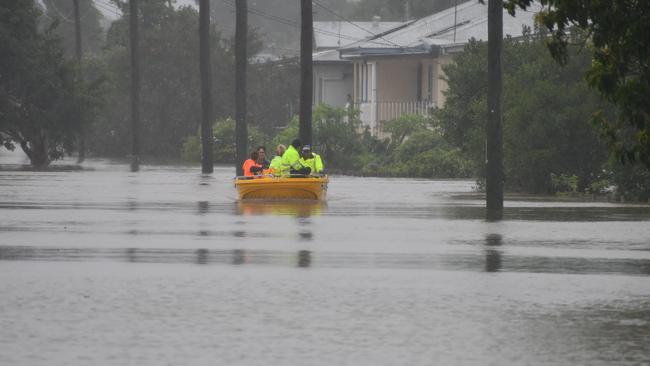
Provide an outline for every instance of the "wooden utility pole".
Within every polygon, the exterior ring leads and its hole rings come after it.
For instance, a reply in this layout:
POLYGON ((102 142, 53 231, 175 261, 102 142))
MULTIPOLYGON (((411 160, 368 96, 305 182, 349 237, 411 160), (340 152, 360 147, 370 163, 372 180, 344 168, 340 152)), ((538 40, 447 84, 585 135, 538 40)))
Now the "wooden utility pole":
POLYGON ((312 4, 312 0, 301 0, 301 47, 300 51, 301 59, 300 107, 299 136, 302 144, 312 144, 312 111, 313 89, 312 62, 313 23, 312 4))
POLYGON ((129 0, 129 23, 131 74, 131 107, 132 141, 132 154, 131 171, 135 172, 139 170, 140 158, 139 133, 139 125, 140 83, 140 74, 139 43, 138 0, 129 0))
POLYGON ((247 0, 236 0, 236 20, 235 43, 235 108, 236 130, 236 159, 235 163, 237 176, 243 176, 243 171, 242 167, 244 162, 247 158, 248 148, 247 144, 248 138, 246 118, 247 110, 246 100, 247 96, 246 82, 247 62, 247 0))
MULTIPOLYGON (((81 68, 82 56, 81 26, 80 17, 79 0, 73 0, 73 4, 75 24, 75 49, 77 68, 80 79, 84 76, 81 68)), ((77 163, 82 163, 85 159, 85 138, 83 118, 82 112, 77 103, 76 104, 76 117, 79 123, 79 131, 78 142, 79 154, 77 163)))
POLYGON ((486 157, 487 161, 486 186, 486 204, 487 212, 486 219, 491 220, 501 220, 503 213, 503 188, 504 184, 503 163, 501 98, 502 92, 502 65, 501 61, 502 55, 503 29, 503 7, 502 0, 489 0, 488 5, 488 115, 486 136, 487 142, 486 157))
POLYGON ((211 76, 209 33, 210 31, 210 19, 209 0, 200 0, 199 5, 199 28, 200 50, 200 68, 201 90, 201 103, 202 107, 201 130, 202 156, 202 173, 207 174, 213 172, 213 146, 212 123, 213 122, 212 111, 211 76))

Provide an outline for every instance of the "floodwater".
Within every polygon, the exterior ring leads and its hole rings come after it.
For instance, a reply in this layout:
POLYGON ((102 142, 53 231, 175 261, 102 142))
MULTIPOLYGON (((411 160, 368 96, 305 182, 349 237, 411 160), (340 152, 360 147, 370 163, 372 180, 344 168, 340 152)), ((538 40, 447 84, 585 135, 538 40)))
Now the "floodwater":
MULTIPOLYGON (((473 181, 441 181, 332 176, 326 203, 238 203, 232 182, 233 168, 219 167, 213 175, 202 176, 197 167, 144 166, 141 172, 130 173, 127 165, 96 160, 84 163, 85 171, 0 171, 0 365, 581 365, 650 365, 650 209, 649 205, 554 201, 534 197, 507 201, 503 222, 485 222, 482 199, 473 193, 473 181)), ((16 163, 16 154, 1 153, 0 163, 16 163)))

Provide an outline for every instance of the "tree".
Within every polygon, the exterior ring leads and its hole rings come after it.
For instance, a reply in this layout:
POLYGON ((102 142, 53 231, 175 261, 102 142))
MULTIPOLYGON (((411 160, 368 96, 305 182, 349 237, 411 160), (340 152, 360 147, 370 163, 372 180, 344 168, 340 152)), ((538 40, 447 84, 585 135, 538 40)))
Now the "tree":
MULTIPOLYGON (((504 165, 507 187, 516 190, 543 193, 552 191, 551 174, 576 175, 579 179, 579 189, 585 189, 602 168, 607 158, 606 150, 599 140, 598 135, 589 122, 592 110, 599 109, 610 115, 611 107, 587 88, 580 75, 589 65, 589 57, 571 48, 572 60, 562 68, 548 54, 544 45, 545 34, 526 33, 523 39, 504 41, 503 69, 504 73, 503 121, 504 125, 504 165)), ((487 58, 487 48, 484 42, 471 41, 465 48, 464 52, 457 55, 453 63, 445 67, 445 73, 449 87, 447 91, 445 107, 435 112, 436 120, 446 140, 459 149, 473 162, 476 174, 483 177, 485 166, 485 104, 487 77, 485 66, 487 58)))
MULTIPOLYGON (((195 133, 201 121, 200 78, 196 68, 199 64, 198 13, 194 8, 186 7, 175 9, 168 3, 155 0, 139 0, 140 14, 138 18, 140 33, 141 78, 140 123, 140 153, 145 156, 161 158, 178 158, 184 138, 195 133)), ((131 133, 129 109, 124 107, 130 104, 129 91, 130 87, 128 3, 120 3, 124 16, 113 22, 107 34, 107 45, 101 56, 101 61, 109 79, 107 102, 111 107, 102 111, 92 129, 89 146, 94 154, 108 156, 126 156, 131 150, 131 133)), ((223 43, 218 33, 211 29, 211 57, 215 71, 211 80, 213 88, 213 102, 215 106, 215 116, 223 115, 223 106, 229 102, 214 86, 222 83, 220 89, 232 84, 228 82, 230 75, 226 74, 229 64, 223 43)))
MULTIPOLYGON (((594 120, 601 130, 602 134, 622 162, 641 162, 650 170, 650 104, 647 99, 650 94, 650 39, 648 35, 650 20, 650 2, 642 0, 538 0, 542 7, 537 17, 539 23, 552 32, 547 44, 553 58, 562 64, 568 63, 569 45, 575 42, 571 29, 576 28, 585 31, 588 38, 584 42, 591 51, 592 60, 585 74, 588 84, 617 107, 617 118, 609 118, 602 112, 596 112, 594 120)), ((519 9, 526 9, 534 5, 534 0, 505 0, 505 6, 512 15, 519 9)))
POLYGON ((82 94, 95 88, 91 85, 84 85, 76 80, 73 65, 65 60, 63 48, 60 39, 54 33, 56 22, 40 33, 38 24, 41 13, 35 1, 4 1, 0 6, 0 66, 0 141, 5 147, 13 149, 15 144, 19 145, 29 158, 32 165, 39 167, 45 167, 53 160, 61 157, 66 150, 71 150, 74 134, 79 128, 79 119, 71 118, 76 107, 83 111, 92 106, 92 98, 87 98, 82 94), (80 96, 75 107, 75 95, 80 96))
MULTIPOLYGON (((141 155, 161 159, 178 159, 185 139, 197 132, 201 119, 200 77, 196 67, 199 63, 199 42, 196 32, 199 22, 199 13, 192 7, 175 8, 168 3, 157 0, 140 0, 141 14, 140 18, 142 79, 141 106, 141 155)), ((98 115, 89 135, 89 147, 95 155, 123 157, 128 154, 130 137, 128 109, 121 107, 129 104, 128 23, 128 5, 120 2, 124 16, 112 23, 107 35, 107 43, 98 63, 105 68, 108 79, 107 107, 98 115)), ((295 61, 285 60, 277 63, 252 65, 248 81, 249 85, 248 92, 254 97, 249 104, 248 120, 251 124, 270 133, 275 132, 273 127, 287 120, 290 109, 297 105, 297 87, 299 77, 295 61)), ((222 119, 234 117, 235 102, 233 93, 235 68, 233 39, 223 37, 216 29, 215 24, 211 24, 210 33, 211 87, 212 91, 213 119, 222 119)), ((248 31, 248 55, 255 55, 261 47, 258 35, 252 31, 248 31)))
MULTIPOLYGON (((234 119, 217 120, 213 126, 213 134, 216 138, 216 145, 214 151, 214 161, 223 164, 234 164, 236 161, 236 130, 234 119)), ((201 145, 199 135, 191 135, 184 141, 181 157, 186 161, 191 162, 201 162, 201 145)), ((254 147, 264 145, 269 140, 267 136, 260 132, 254 127, 250 126, 247 145, 254 147)))

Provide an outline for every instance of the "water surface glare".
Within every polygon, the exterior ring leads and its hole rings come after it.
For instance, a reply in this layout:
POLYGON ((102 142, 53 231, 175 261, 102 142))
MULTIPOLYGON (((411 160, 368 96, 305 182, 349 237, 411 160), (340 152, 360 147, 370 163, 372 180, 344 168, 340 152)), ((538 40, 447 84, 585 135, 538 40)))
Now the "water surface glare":
MULTIPOLYGON (((503 222, 485 222, 483 201, 473 191, 473 181, 332 177, 326 203, 237 202, 231 167, 218 167, 213 175, 200 175, 198 167, 146 166, 139 173, 129 173, 127 165, 92 159, 83 171, 52 170, 43 172, 0 170, 0 365, 158 365, 162 364, 297 365, 650 365, 650 206, 611 203, 555 201, 537 197, 519 197, 507 201, 503 222)), ((0 162, 15 162, 16 154, 1 153, 0 162)))

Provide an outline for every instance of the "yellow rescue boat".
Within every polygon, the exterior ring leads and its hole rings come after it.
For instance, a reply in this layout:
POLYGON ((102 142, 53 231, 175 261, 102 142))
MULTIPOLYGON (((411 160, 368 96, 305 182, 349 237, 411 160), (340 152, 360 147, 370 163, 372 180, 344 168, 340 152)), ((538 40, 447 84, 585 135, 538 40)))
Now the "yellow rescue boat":
POLYGON ((235 183, 240 199, 282 199, 325 200, 327 189, 327 185, 329 181, 327 176, 311 177, 279 177, 265 176, 263 177, 239 177, 235 178, 235 183))

